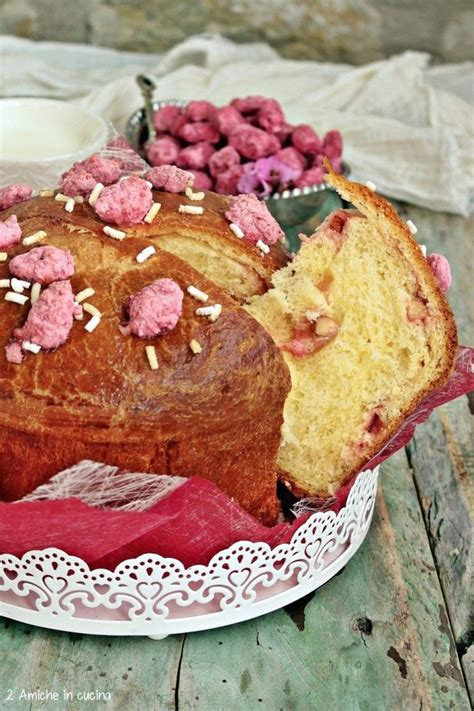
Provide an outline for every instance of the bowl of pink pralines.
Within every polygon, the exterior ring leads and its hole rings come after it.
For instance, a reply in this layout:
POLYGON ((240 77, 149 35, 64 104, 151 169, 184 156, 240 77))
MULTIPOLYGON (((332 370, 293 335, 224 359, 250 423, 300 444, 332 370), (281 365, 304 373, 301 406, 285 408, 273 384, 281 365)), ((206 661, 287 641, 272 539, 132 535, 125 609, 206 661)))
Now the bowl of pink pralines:
POLYGON ((172 164, 193 172, 195 176, 194 188, 230 195, 253 193, 266 200, 269 208, 284 229, 292 247, 298 247, 297 233, 314 230, 324 217, 341 204, 337 194, 325 185, 323 159, 328 158, 335 170, 347 174, 349 169, 342 159, 343 141, 338 130, 329 131, 320 137, 313 127, 306 124, 292 125, 287 122, 280 104, 275 99, 259 96, 233 99, 228 105, 218 107, 206 100, 180 101, 158 101, 153 103, 153 117, 156 139, 149 142, 144 108, 137 111, 130 117, 127 126, 127 137, 135 149, 153 166, 172 164))

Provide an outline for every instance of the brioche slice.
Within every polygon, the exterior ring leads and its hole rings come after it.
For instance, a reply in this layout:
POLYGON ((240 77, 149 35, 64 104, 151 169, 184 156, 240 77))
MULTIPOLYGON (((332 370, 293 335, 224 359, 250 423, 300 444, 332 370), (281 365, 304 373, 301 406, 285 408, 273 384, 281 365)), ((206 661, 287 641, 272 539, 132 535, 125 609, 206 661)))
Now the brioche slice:
POLYGON ((423 397, 446 381, 452 369, 457 345, 454 318, 421 251, 406 225, 388 202, 367 188, 330 171, 326 181, 361 212, 347 210, 334 212, 301 248, 292 263, 275 273, 272 279, 273 289, 251 300, 248 310, 270 333, 282 350, 291 374, 292 388, 285 404, 282 440, 277 462, 282 476, 297 495, 330 496, 378 452, 423 397))

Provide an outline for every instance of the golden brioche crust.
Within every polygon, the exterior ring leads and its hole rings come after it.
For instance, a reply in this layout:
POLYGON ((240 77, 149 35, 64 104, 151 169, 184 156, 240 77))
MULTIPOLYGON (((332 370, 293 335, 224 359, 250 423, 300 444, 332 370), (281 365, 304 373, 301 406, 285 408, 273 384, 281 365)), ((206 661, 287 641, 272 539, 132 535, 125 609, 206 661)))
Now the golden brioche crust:
MULTIPOLYGON (((253 254, 253 246, 224 233, 224 202, 218 196, 206 195, 204 216, 178 215, 176 204, 187 201, 184 197, 155 192, 155 199, 163 204, 154 224, 124 229, 128 235, 121 243, 104 235, 103 224, 88 205, 77 205, 72 214, 65 212, 64 205, 49 198, 35 198, 3 212, 2 219, 16 213, 24 236, 43 228, 48 234, 43 243, 71 251, 77 270, 71 281, 74 294, 89 286, 97 292, 89 300, 104 314, 96 331, 86 333, 83 321, 74 324, 69 340, 56 351, 27 356, 21 366, 6 362, 5 347, 15 328, 24 323, 29 307, 0 301, 0 499, 18 499, 62 469, 86 457, 136 471, 208 477, 264 523, 275 523, 279 509, 276 494, 275 461, 280 439, 283 405, 290 387, 289 374, 281 354, 266 331, 224 291, 180 259, 158 248, 160 230, 204 231, 219 240, 233 239, 242 254, 253 254), (126 298, 161 276, 174 279, 185 293, 182 316, 174 330, 149 341, 122 335, 118 328, 126 298), (209 294, 209 303, 222 303, 222 314, 214 324, 194 311, 202 305, 185 292, 190 283, 209 294), (145 345, 155 345, 160 370, 150 370, 145 354, 145 345), (156 254, 141 265, 134 257, 152 242, 158 247, 156 254), (188 345, 193 338, 202 345, 202 353, 194 355, 188 345)), ((275 249, 267 262, 258 255, 258 266, 265 275, 285 256, 275 249)), ((21 244, 9 250, 9 259, 28 250, 21 244)), ((0 278, 9 278, 8 262, 0 264, 0 278)))

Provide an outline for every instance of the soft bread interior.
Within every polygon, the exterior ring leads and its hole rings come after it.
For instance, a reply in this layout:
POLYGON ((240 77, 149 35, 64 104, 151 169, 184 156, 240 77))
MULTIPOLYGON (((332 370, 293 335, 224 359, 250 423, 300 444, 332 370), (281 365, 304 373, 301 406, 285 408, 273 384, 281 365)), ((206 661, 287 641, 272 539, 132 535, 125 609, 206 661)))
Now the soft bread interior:
POLYGON ((191 234, 172 232, 158 235, 157 240, 160 248, 165 250, 184 260, 219 286, 223 288, 238 301, 243 302, 250 296, 264 293, 267 287, 267 281, 263 264, 260 270, 256 269, 255 260, 239 251, 233 250, 229 242, 196 231, 191 234))
POLYGON ((313 339, 319 318, 323 316, 336 323, 338 330, 332 337, 316 338, 312 345, 320 349, 302 356, 283 350, 291 374, 292 389, 286 401, 278 462, 282 475, 297 493, 327 496, 334 492, 380 449, 424 394, 440 384, 448 377, 454 358, 456 338, 453 317, 418 247, 408 232, 400 234, 398 224, 389 219, 381 223, 376 212, 368 210, 368 217, 348 212, 332 214, 290 264, 273 275, 273 289, 251 301, 248 311, 269 331, 280 347, 299 339, 313 339))

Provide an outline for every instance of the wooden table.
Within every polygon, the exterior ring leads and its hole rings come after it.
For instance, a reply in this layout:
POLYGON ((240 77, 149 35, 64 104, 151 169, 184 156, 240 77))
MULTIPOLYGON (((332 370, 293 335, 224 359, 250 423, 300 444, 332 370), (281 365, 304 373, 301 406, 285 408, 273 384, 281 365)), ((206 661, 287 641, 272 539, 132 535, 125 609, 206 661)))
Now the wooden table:
MULTIPOLYGON (((474 400, 464 397, 440 409, 419 429, 409 447, 383 465, 374 521, 365 544, 340 574, 314 594, 282 610, 247 623, 210 632, 169 638, 157 643, 148 639, 89 637, 37 629, 0 618, 0 707, 16 709, 55 709, 105 706, 105 701, 33 703, 19 698, 21 691, 48 690, 52 692, 111 692, 110 708, 141 711, 167 709, 277 711, 334 711, 365 710, 375 711, 445 709, 460 711, 470 708, 466 682, 472 693, 474 654, 469 629, 469 584, 473 585, 469 509, 474 495, 468 479, 473 470, 472 419, 474 400), (9 688, 15 701, 6 701, 9 688)), ((457 318, 461 343, 473 345, 473 253, 474 221, 401 205, 402 213, 418 225, 418 237, 432 250, 449 256, 455 281, 449 297, 457 318)))

